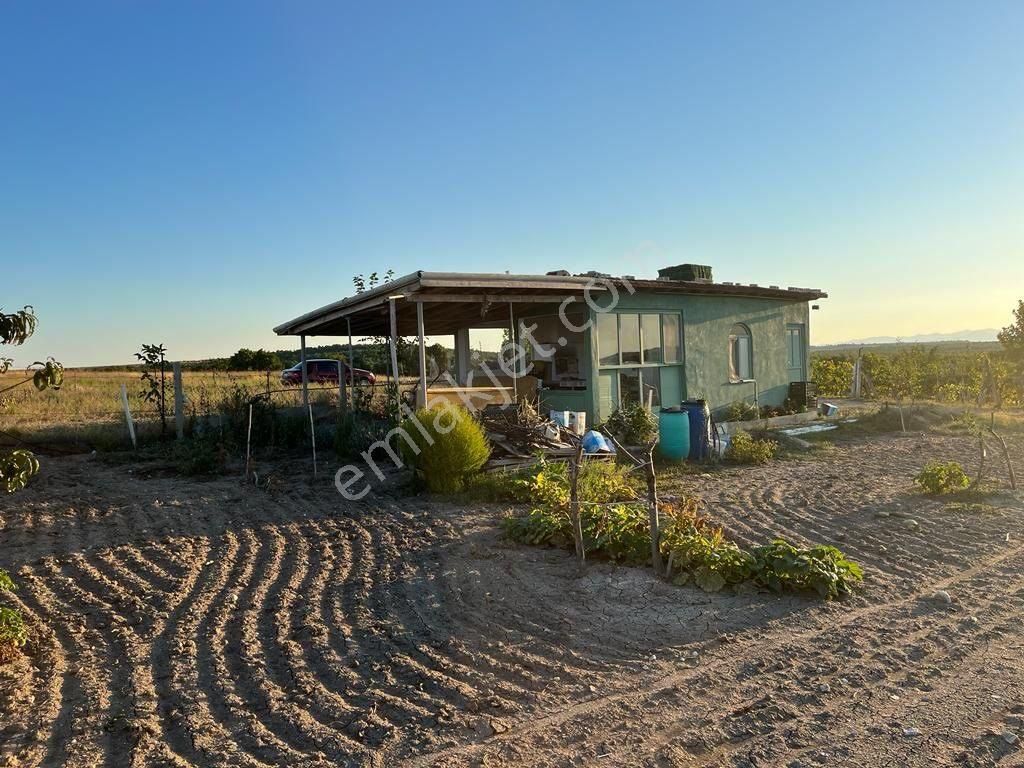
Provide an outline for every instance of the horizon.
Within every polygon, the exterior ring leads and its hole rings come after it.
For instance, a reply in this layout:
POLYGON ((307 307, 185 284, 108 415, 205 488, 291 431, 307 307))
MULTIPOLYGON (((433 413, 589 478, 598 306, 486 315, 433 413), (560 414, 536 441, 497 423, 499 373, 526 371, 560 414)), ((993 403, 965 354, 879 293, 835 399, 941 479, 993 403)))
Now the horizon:
POLYGON ((707 9, 657 3, 628 11, 616 5, 560 6, 532 3, 498 9, 460 3, 395 10, 240 3, 188 7, 175 4, 5 5, 0 12, 6 119, 0 129, 6 184, 0 187, 0 250, 5 256, 4 310, 32 304, 39 315, 39 331, 24 347, 2 350, 20 366, 52 355, 70 367, 128 364, 142 343, 165 343, 174 359, 225 357, 240 348, 287 348, 272 326, 352 293, 352 275, 374 271, 603 272, 653 277, 658 268, 684 262, 711 264, 717 281, 821 287, 831 295, 811 319, 811 344, 821 346, 880 336, 900 337, 1007 326, 1024 284, 1024 159, 1018 149, 1024 121, 1024 5, 872 2, 828 9, 797 2, 769 7, 750 2, 707 9))

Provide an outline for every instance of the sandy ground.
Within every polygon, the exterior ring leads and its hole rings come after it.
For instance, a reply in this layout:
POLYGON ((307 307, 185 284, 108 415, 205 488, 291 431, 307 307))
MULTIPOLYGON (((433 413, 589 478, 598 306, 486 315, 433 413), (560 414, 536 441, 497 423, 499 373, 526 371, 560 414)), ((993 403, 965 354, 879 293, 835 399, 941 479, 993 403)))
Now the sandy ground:
POLYGON ((913 493, 909 479, 928 458, 958 458, 973 465, 973 446, 963 438, 916 435, 886 437, 839 447, 825 459, 790 461, 685 478, 734 536, 753 542, 781 534, 794 540, 837 543, 866 566, 868 583, 858 596, 838 603, 762 594, 712 594, 655 582, 645 570, 594 564, 578 578, 566 552, 508 545, 499 536, 500 507, 466 507, 384 494, 354 504, 338 497, 328 478, 291 480, 272 493, 243 486, 234 477, 198 482, 80 457, 46 460, 41 477, 22 494, 0 499, 0 560, 23 585, 17 598, 36 632, 27 657, 0 669, 0 764, 64 766, 230 765, 597 766, 1023 765, 1021 746, 1002 735, 1024 733, 1024 505, 1008 496, 980 508, 957 507, 913 493))

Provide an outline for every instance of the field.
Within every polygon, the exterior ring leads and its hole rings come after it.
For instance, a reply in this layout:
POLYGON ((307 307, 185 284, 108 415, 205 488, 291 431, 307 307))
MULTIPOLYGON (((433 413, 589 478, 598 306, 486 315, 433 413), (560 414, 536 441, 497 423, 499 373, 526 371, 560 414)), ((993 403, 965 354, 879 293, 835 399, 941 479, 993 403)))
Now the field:
MULTIPOLYGON (((647 570, 594 562, 578 577, 566 551, 511 545, 499 535, 503 507, 408 496, 392 482, 358 503, 340 499, 327 472, 314 481, 304 465, 280 465, 271 491, 245 486, 232 476, 199 482, 178 478, 158 463, 115 464, 90 454, 48 459, 28 490, 0 500, 3 561, 23 586, 15 598, 36 631, 26 658, 0 668, 0 757, 11 765, 590 766, 1020 765, 1024 693, 1024 502, 1006 492, 963 501, 926 497, 913 490, 910 479, 928 459, 958 459, 971 469, 977 444, 964 436, 918 432, 844 438, 803 458, 704 473, 662 472, 663 493, 694 492, 706 500, 709 513, 743 543, 782 535, 796 542, 834 542, 866 567, 866 585, 854 598, 836 602, 749 592, 711 594, 654 581, 647 570)), ((1024 435, 1008 436, 1018 467, 1024 457, 1024 435)), ((1004 469, 991 465, 992 478, 1006 484, 1004 469)))
MULTIPOLYGON (((126 384, 133 419, 142 423, 140 429, 151 432, 155 429, 158 413, 154 405, 144 401, 138 372, 109 372, 82 370, 66 371, 64 385, 58 390, 36 391, 30 383, 0 394, 0 429, 32 442, 70 444, 85 448, 109 448, 126 447, 129 442, 120 392, 121 385, 126 384)), ((244 387, 254 394, 270 391, 273 402, 278 406, 301 405, 301 393, 298 387, 283 388, 275 373, 255 372, 184 371, 183 378, 187 414, 205 414, 216 410, 218 404, 237 387, 244 387)), ((337 387, 311 385, 311 400, 315 403, 322 402, 337 403, 337 387)), ((11 371, 0 375, 0 391, 25 379, 24 371, 11 371)), ((168 404, 173 413, 173 395, 172 380, 168 369, 166 395, 168 404)), ((387 377, 378 377, 379 383, 387 377)))

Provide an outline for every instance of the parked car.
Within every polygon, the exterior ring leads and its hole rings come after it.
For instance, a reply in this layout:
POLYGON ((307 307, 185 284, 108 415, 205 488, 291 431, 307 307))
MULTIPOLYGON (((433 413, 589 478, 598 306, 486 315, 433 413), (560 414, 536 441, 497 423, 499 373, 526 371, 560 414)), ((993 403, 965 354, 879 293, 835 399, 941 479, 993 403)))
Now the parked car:
MULTIPOLYGON (((335 360, 324 359, 306 360, 307 379, 309 383, 332 384, 337 385, 339 381, 338 372, 339 362, 335 360)), ((350 367, 342 361, 341 366, 345 372, 347 385, 371 385, 375 383, 375 376, 371 371, 350 367)), ((300 363, 281 372, 281 383, 287 386, 302 385, 302 369, 300 363)))

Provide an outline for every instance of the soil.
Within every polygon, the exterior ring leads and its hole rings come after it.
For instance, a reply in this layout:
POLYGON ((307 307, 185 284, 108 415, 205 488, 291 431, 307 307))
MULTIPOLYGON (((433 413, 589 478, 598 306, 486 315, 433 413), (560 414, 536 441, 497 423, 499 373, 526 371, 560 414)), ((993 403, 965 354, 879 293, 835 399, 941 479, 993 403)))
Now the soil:
MULTIPOLYGON (((696 493, 733 536, 752 544, 782 535, 795 542, 835 543, 866 568, 866 584, 855 597, 837 602, 745 591, 711 594, 654 580, 648 570, 592 563, 578 576, 569 552, 511 545, 500 538, 501 506, 460 506, 385 490, 354 503, 338 496, 326 471, 314 482, 299 465, 270 491, 243 485, 236 477, 197 481, 86 457, 50 458, 28 490, 0 499, 0 561, 22 586, 14 598, 34 631, 24 656, 0 668, 0 764, 63 766, 229 765, 234 766, 598 766, 1023 765, 1024 714, 1024 503, 1006 493, 966 505, 914 492, 910 479, 931 457, 975 465, 975 445, 965 438, 919 434, 873 438, 838 446, 824 456, 666 479, 663 489, 696 493)), ((1012 449, 1020 467, 1024 446, 1018 439, 1012 449)))

